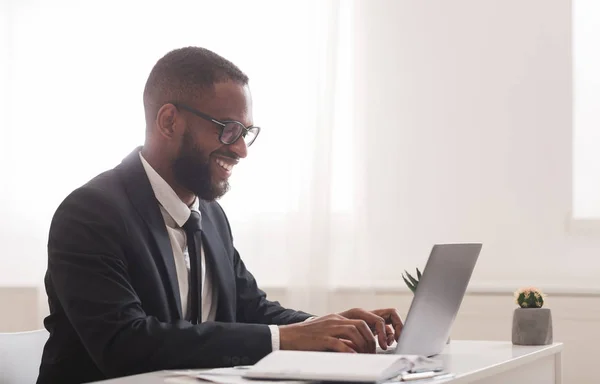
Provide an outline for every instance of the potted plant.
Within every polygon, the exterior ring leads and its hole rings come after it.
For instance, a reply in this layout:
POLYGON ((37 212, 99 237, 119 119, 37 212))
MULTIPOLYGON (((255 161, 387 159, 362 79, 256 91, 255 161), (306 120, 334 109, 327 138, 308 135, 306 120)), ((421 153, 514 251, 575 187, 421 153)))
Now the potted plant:
POLYGON ((551 312, 549 308, 543 308, 545 296, 542 291, 534 287, 519 288, 514 294, 515 301, 518 306, 514 311, 513 315, 512 332, 512 343, 515 345, 545 345, 553 343, 553 333, 551 312))
MULTIPOLYGON (((405 270, 403 274, 402 275, 404 281, 407 286, 413 293, 413 296, 416 291, 420 280, 422 275, 420 270, 416 267, 416 277, 413 276, 405 270)), ((447 341, 447 344, 451 343, 450 342, 450 336, 447 341)))
POLYGON ((403 275, 402 276, 406 284, 410 290, 414 293, 416 291, 418 283, 421 278, 421 274, 420 270, 416 267, 416 278, 411 275, 405 270, 403 275))

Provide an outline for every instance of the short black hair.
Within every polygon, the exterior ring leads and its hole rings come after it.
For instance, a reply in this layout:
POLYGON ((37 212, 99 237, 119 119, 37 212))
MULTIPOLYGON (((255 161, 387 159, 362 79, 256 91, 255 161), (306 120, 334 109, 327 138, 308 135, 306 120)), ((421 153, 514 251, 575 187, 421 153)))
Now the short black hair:
POLYGON ((157 61, 150 73, 146 83, 143 95, 143 99, 146 117, 147 127, 154 121, 157 112, 164 104, 175 101, 185 103, 189 103, 202 96, 203 92, 211 91, 214 84, 227 81, 233 81, 242 85, 247 85, 249 78, 236 65, 219 55, 207 49, 199 47, 183 47, 169 52, 157 61))

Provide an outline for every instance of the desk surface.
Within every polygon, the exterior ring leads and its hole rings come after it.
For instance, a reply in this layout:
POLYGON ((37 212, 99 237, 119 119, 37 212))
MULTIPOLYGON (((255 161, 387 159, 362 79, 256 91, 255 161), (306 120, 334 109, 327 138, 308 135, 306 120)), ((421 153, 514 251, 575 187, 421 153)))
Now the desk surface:
MULTIPOLYGON (((514 346, 511 342, 452 340, 446 347, 443 353, 436 357, 443 359, 448 371, 456 374, 455 378, 444 383, 472 383, 530 364, 538 360, 561 353, 563 345, 559 343, 545 346, 514 346)), ((99 382, 105 384, 163 384, 170 375, 169 371, 160 371, 99 382)), ((435 382, 443 382, 439 380, 435 382)))
POLYGON ((443 359, 448 371, 456 374, 455 379, 449 382, 476 382, 482 379, 500 374, 504 372, 524 366, 540 359, 561 353, 563 347, 562 342, 544 346, 514 346, 511 342, 489 341, 465 341, 457 340, 450 343, 439 357, 443 359))

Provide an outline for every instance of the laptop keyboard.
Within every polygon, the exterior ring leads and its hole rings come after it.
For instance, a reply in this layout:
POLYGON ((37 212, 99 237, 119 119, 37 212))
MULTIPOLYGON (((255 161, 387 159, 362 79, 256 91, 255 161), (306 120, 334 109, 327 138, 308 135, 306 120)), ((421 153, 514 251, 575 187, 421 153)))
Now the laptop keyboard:
POLYGON ((387 350, 384 350, 377 346, 376 351, 377 354, 394 354, 395 352, 396 346, 394 345, 389 347, 388 346, 387 350))

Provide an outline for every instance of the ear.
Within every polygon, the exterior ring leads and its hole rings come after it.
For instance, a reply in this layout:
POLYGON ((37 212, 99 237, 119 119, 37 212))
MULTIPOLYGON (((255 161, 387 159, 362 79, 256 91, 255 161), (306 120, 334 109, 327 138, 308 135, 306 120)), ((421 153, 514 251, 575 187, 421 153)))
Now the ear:
POLYGON ((158 111, 156 120, 158 132, 163 136, 170 139, 173 138, 175 132, 177 127, 178 121, 178 112, 176 108, 173 104, 164 104, 158 111))

